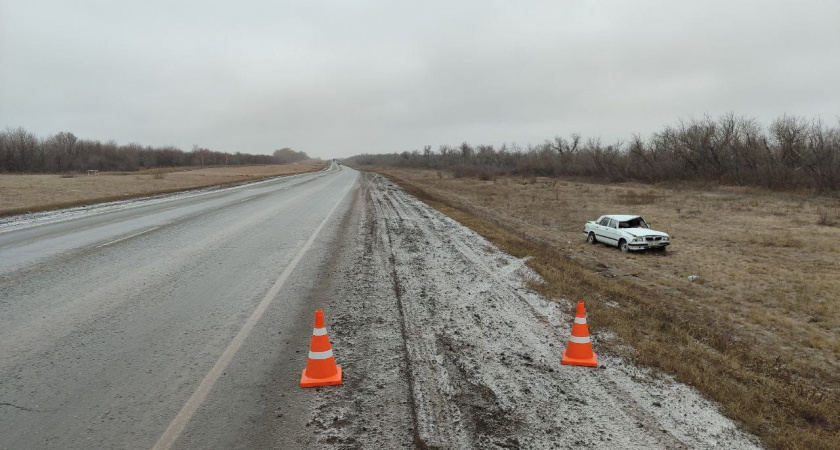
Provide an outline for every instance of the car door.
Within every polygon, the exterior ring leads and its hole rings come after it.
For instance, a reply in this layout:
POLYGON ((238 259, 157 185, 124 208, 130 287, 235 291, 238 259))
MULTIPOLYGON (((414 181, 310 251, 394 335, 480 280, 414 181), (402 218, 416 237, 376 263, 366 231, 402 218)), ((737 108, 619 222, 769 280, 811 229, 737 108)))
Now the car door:
POLYGON ((595 228, 596 238, 601 242, 613 245, 615 245, 609 233, 609 227, 610 217, 602 217, 598 223, 595 228))
POLYGON ((619 241, 621 237, 619 232, 618 223, 616 219, 610 219, 604 233, 607 238, 609 243, 617 246, 619 241))

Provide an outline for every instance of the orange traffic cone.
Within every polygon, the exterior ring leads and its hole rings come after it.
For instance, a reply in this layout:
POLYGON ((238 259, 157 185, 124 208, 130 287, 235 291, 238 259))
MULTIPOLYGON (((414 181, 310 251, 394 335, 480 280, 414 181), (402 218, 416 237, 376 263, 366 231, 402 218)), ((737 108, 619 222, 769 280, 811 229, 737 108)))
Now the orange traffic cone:
POLYGON ((338 385, 342 384, 342 374, 341 367, 336 365, 328 335, 325 326, 324 314, 322 310, 317 310, 315 314, 315 323, 310 345, 310 349, 306 367, 303 371, 300 383, 301 388, 334 385, 338 385))
POLYGON ((562 364, 597 367, 597 356, 593 351, 586 318, 585 308, 583 302, 578 302, 575 319, 572 327, 570 341, 565 351, 563 352, 561 360, 562 364))

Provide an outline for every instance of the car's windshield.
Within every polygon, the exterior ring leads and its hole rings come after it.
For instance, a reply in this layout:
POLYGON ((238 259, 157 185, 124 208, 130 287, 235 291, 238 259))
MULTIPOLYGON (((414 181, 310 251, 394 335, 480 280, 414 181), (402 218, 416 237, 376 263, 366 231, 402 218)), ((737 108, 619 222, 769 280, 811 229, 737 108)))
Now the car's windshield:
POLYGON ((650 229, 649 225, 645 222, 643 218, 639 217, 626 221, 620 222, 619 227, 622 228, 643 228, 650 229))

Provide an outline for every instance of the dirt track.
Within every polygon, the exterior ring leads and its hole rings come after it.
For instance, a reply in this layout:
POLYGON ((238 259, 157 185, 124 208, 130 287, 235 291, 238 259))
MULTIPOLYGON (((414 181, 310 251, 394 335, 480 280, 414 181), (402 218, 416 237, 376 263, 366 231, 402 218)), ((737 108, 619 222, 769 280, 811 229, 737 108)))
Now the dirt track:
POLYGON ((344 364, 347 377, 344 388, 322 390, 314 420, 316 445, 322 448, 650 448, 755 448, 756 440, 740 431, 690 388, 660 377, 656 379, 607 355, 601 355, 598 370, 559 365, 571 321, 555 303, 546 301, 524 287, 524 279, 533 276, 521 261, 504 254, 479 236, 413 198, 380 176, 366 174, 362 194, 366 205, 355 240, 358 259, 342 281, 353 290, 332 303, 330 327, 339 362, 344 364))

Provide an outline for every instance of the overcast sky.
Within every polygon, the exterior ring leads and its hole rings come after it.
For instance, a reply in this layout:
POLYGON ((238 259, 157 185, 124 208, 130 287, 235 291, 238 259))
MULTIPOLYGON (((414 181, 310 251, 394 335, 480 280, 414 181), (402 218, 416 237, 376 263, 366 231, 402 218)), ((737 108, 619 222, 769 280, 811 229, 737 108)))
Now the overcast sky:
POLYGON ((215 150, 267 153, 286 145, 322 158, 408 150, 447 143, 538 143, 557 134, 580 133, 610 141, 637 133, 646 136, 681 118, 736 111, 766 123, 783 113, 819 117, 836 124, 840 113, 840 1, 673 1, 362 1, 79 1, 0 0, 0 128, 21 126, 40 135, 69 130, 80 137, 155 145, 172 144, 188 150, 195 143, 215 150))

